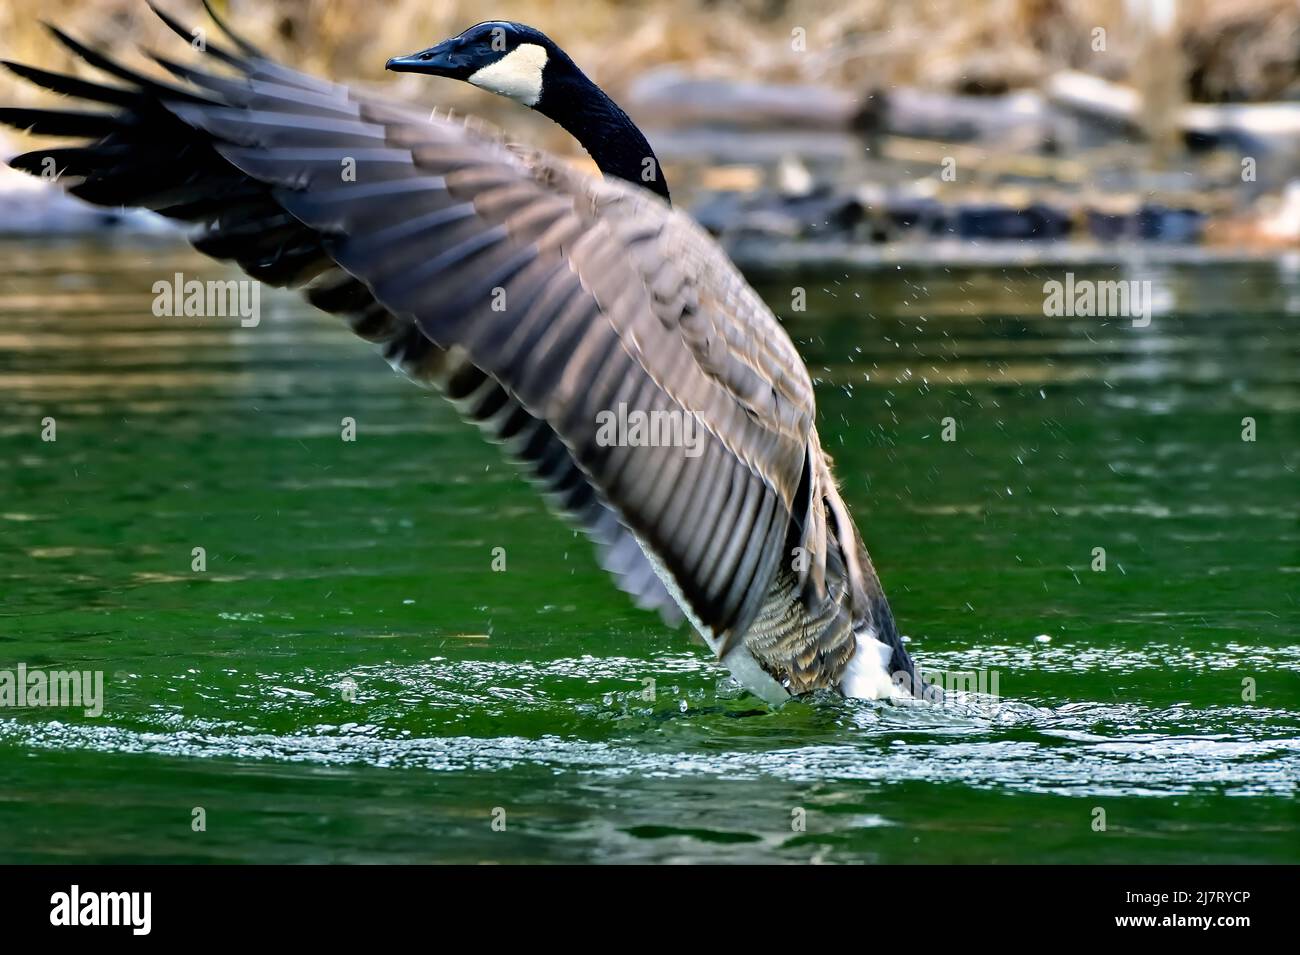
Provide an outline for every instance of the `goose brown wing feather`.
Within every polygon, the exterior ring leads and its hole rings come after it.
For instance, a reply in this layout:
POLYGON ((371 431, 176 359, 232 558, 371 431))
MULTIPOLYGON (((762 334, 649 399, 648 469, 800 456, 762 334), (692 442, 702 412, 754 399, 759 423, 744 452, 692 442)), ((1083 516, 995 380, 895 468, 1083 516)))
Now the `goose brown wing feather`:
POLYGON ((331 258, 364 283, 389 312, 408 317, 440 348, 462 347, 472 363, 501 383, 529 412, 551 426, 597 489, 666 568, 697 618, 727 645, 753 621, 781 555, 811 429, 811 385, 783 331, 758 299, 690 221, 630 187, 600 182, 564 168, 541 154, 512 148, 471 128, 413 114, 357 96, 355 121, 333 115, 313 124, 311 111, 277 123, 266 114, 180 103, 178 114, 218 138, 218 151, 247 174, 272 186, 276 201, 321 235, 331 258), (667 413, 702 428, 703 441, 744 466, 731 477, 744 485, 743 502, 730 521, 703 514, 710 538, 702 539, 699 525, 666 520, 678 499, 717 479, 722 459, 717 452, 689 458, 682 447, 603 446, 596 441, 598 414, 617 412, 620 405, 648 416, 667 413), (347 148, 409 150, 409 170, 382 164, 354 156, 356 182, 342 180, 334 159, 307 154, 332 134, 347 148), (476 212, 451 228, 428 229, 402 239, 405 223, 469 203, 476 212), (714 538, 725 541, 714 566, 699 568, 699 554, 714 538))
MULTIPOLYGON (((767 594, 792 528, 807 538, 819 525, 810 512, 795 513, 814 417, 811 382, 784 330, 717 247, 694 223, 642 190, 585 176, 536 151, 510 146, 482 129, 409 111, 253 56, 214 51, 243 77, 218 79, 182 70, 202 95, 173 95, 157 83, 141 81, 138 92, 184 122, 173 129, 149 128, 149 143, 185 138, 193 154, 160 212, 209 224, 199 244, 220 247, 223 230, 274 222, 284 244, 236 258, 251 274, 282 285, 313 283, 313 302, 332 297, 391 358, 430 380, 468 367, 506 394, 490 408, 518 407, 535 423, 530 453, 564 486, 589 485, 588 522, 603 529, 611 556, 620 541, 600 507, 610 509, 664 568, 721 653, 746 632, 767 594), (597 414, 617 411, 620 401, 633 411, 678 415, 702 429, 702 454, 688 457, 682 447, 631 446, 597 441, 597 414)), ((126 105, 115 122, 94 116, 50 120, 61 131, 85 130, 110 145, 143 135, 131 125, 144 111, 126 105)), ((651 603, 661 599, 634 560, 626 575, 651 603)), ((137 181, 112 199, 149 206, 150 189, 137 181)))

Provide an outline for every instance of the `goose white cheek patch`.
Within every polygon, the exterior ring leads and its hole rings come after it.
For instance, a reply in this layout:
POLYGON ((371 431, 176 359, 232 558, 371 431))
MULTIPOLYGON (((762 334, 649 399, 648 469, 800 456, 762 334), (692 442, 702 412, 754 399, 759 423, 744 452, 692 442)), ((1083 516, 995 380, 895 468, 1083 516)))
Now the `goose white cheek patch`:
POLYGON ((471 84, 494 93, 505 96, 529 107, 535 105, 541 97, 544 71, 548 57, 545 48, 535 44, 521 44, 500 59, 480 69, 470 76, 467 81, 471 84))

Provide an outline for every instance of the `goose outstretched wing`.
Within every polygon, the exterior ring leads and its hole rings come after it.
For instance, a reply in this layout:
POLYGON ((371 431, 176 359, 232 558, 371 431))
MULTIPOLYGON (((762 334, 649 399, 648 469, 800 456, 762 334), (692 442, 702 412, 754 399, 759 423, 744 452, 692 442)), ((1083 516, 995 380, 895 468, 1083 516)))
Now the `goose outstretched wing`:
POLYGON ((810 459, 814 409, 810 380, 786 333, 713 242, 689 219, 635 186, 590 178, 535 150, 509 145, 487 128, 436 116, 293 71, 241 44, 235 53, 207 43, 207 51, 228 69, 219 75, 159 59, 183 84, 143 78, 56 32, 65 45, 124 84, 103 85, 17 65, 10 68, 42 85, 111 107, 97 112, 20 109, 0 110, 0 121, 40 132, 93 139, 88 145, 27 153, 12 165, 38 172, 49 157, 76 182, 69 191, 99 204, 144 206, 202 226, 194 245, 273 285, 303 287, 312 304, 347 317, 359 335, 381 344, 388 359, 418 380, 433 382, 528 463, 555 502, 588 531, 623 587, 672 618, 672 598, 684 604, 722 654, 754 621, 790 539, 808 544, 817 561, 811 485, 824 468, 810 459), (609 438, 601 423, 636 413, 680 439, 669 443, 609 438))

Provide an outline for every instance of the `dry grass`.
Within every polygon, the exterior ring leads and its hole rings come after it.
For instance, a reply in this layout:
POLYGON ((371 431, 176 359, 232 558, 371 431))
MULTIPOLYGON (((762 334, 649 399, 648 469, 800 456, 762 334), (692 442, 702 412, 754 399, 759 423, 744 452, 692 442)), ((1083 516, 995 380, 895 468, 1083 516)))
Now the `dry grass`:
MULTIPOLYGON (((857 91, 902 83, 945 89, 993 90, 1032 85, 1057 68, 1079 68, 1130 81, 1142 56, 1141 32, 1129 18, 1126 0, 921 0, 655 0, 649 3, 602 0, 507 0, 488 7, 479 0, 277 0, 216 0, 238 28, 269 51, 298 66, 342 79, 379 79, 386 57, 432 44, 489 14, 530 23, 546 31, 598 80, 616 93, 633 75, 662 62, 687 62, 703 73, 736 77, 822 81, 857 91), (1092 51, 1093 29, 1106 29, 1107 51, 1092 51), (792 50, 792 30, 806 30, 806 52, 792 50)), ((1196 98, 1273 98, 1300 92, 1300 5, 1293 0, 1180 0, 1179 43, 1187 63, 1187 87, 1196 98)), ((137 41, 171 51, 178 47, 141 0, 44 0, 35 11, 30 0, 0 0, 0 56, 44 63, 68 62, 38 27, 39 16, 128 56, 137 41)), ((197 0, 171 0, 165 4, 185 22, 200 25, 205 19, 197 0)), ((2 80, 0 99, 20 102, 31 95, 2 80)))

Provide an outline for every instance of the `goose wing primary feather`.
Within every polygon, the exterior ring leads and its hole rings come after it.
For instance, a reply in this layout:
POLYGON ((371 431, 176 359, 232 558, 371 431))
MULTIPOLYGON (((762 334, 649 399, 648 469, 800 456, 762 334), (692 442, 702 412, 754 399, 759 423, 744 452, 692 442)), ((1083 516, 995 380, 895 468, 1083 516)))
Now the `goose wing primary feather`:
MULTIPOLYGON (((40 150, 11 159, 12 166, 38 175, 52 159, 64 180, 79 180, 69 190, 87 201, 113 206, 139 204, 170 217, 205 226, 191 239, 198 249, 218 259, 234 261, 255 278, 277 286, 299 286, 311 279, 306 294, 315 306, 343 316, 356 334, 379 345, 389 362, 417 383, 450 390, 459 409, 518 460, 542 489, 549 503, 583 530, 596 546, 598 560, 639 607, 656 610, 671 627, 682 622, 681 610, 614 509, 599 495, 550 427, 528 413, 494 381, 489 388, 461 350, 452 354, 428 341, 409 316, 399 318, 379 304, 364 284, 331 262, 318 234, 284 210, 266 185, 244 176, 217 152, 210 136, 185 124, 165 104, 188 101, 223 104, 222 93, 240 97, 250 107, 288 98, 300 108, 310 99, 322 113, 336 112, 346 89, 291 72, 271 62, 238 62, 219 47, 208 48, 214 56, 244 68, 242 77, 215 76, 154 56, 168 70, 219 95, 211 98, 141 77, 53 28, 54 38, 86 61, 131 85, 127 88, 107 86, 7 61, 3 64, 13 72, 53 91, 123 108, 119 114, 87 113, 82 121, 67 120, 65 111, 0 109, 0 120, 23 129, 78 136, 104 135, 99 142, 85 146, 40 150)), ((175 31, 187 37, 191 34, 162 12, 158 13, 175 31)))
MULTIPOLYGON (((534 150, 510 146, 483 128, 423 114, 274 64, 243 44, 234 54, 208 43, 207 52, 233 71, 221 76, 162 61, 188 84, 179 86, 138 76, 56 32, 64 45, 127 85, 105 86, 11 66, 43 85, 116 108, 90 114, 8 109, 0 117, 11 125, 97 140, 57 154, 61 164, 82 178, 70 191, 98 204, 143 206, 205 226, 194 242, 202 252, 236 261, 253 277, 281 286, 305 286, 312 304, 346 316, 360 335, 380 343, 389 359, 418 380, 437 383, 471 416, 511 443, 564 509, 588 530, 623 587, 672 618, 670 595, 684 604, 721 657, 743 636, 760 612, 792 533, 826 567, 820 499, 827 477, 813 431, 812 387, 802 363, 780 325, 717 248, 690 220, 635 187, 589 178, 534 150), (599 440, 598 416, 622 408, 699 425, 699 450, 599 440)), ((18 156, 13 165, 35 172, 49 153, 18 156)), ((817 572, 805 575, 805 587, 824 599, 826 585, 817 572)), ((183 37, 192 34, 160 13, 183 37)))

